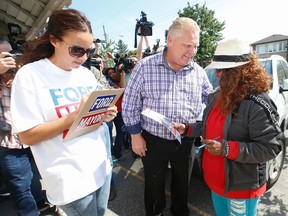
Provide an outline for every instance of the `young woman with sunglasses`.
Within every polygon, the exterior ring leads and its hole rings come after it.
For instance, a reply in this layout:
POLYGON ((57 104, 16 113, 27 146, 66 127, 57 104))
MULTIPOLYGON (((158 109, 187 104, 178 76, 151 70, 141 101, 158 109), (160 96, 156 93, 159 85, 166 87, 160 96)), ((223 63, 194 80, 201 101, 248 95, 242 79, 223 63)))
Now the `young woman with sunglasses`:
MULTIPOLYGON (((104 123, 95 131, 64 142, 63 138, 75 119, 79 111, 78 107, 86 100, 81 96, 89 94, 92 90, 104 88, 94 77, 91 71, 81 66, 94 51, 91 47, 93 42, 91 26, 85 15, 76 10, 70 9, 53 11, 49 19, 47 30, 41 37, 27 42, 23 49, 22 66, 15 77, 12 89, 11 107, 14 132, 18 134, 21 141, 30 146, 37 165, 43 180, 43 187, 47 192, 47 198, 51 203, 59 206, 69 215, 101 216, 105 214, 109 194, 111 174, 110 145, 108 126, 104 123)), ((109 108, 102 120, 111 121, 117 114, 116 106, 109 108)))

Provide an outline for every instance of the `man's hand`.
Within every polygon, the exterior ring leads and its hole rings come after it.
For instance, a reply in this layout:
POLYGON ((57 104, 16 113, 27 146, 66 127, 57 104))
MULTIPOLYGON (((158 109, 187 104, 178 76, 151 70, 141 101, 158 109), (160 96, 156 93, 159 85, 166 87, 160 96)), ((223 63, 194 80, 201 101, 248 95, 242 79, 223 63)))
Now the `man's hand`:
POLYGON ((147 150, 146 146, 146 142, 140 133, 138 134, 131 134, 132 142, 132 149, 135 153, 141 157, 142 157, 146 156, 146 152, 147 150))
POLYGON ((183 134, 185 131, 185 124, 181 123, 173 123, 173 127, 180 133, 178 134, 183 134))
POLYGON ((16 63, 14 58, 12 58, 12 54, 8 52, 1 52, 0 55, 0 74, 2 74, 6 72, 10 69, 12 69, 16 68, 16 63))
POLYGON ((111 59, 115 59, 114 58, 110 52, 106 52, 106 56, 111 59))

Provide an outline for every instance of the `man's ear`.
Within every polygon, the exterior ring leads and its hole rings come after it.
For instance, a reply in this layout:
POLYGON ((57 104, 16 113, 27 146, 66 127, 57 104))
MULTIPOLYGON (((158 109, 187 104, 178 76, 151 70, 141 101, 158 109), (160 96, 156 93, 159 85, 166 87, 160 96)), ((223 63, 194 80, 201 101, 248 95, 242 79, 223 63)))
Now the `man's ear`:
POLYGON ((167 44, 169 45, 173 44, 174 40, 174 38, 170 35, 168 35, 167 38, 167 44))

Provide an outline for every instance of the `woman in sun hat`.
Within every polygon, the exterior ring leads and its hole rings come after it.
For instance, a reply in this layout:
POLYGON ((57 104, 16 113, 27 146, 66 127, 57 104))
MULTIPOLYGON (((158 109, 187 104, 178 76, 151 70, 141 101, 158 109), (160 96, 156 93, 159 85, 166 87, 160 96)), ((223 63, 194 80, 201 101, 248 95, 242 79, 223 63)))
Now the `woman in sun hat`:
POLYGON ((219 79, 220 88, 213 93, 209 95, 208 105, 204 111, 202 123, 197 123, 186 126, 183 124, 175 123, 175 127, 182 135, 196 137, 202 135, 203 138, 202 143, 206 144, 203 154, 202 166, 204 173, 204 178, 208 186, 212 192, 212 198, 215 210, 218 216, 238 215, 257 216, 257 207, 260 197, 266 190, 266 162, 274 158, 280 150, 280 146, 277 140, 281 133, 278 123, 278 114, 275 105, 268 95, 271 78, 265 71, 257 59, 254 53, 251 52, 249 44, 237 39, 230 39, 220 42, 216 49, 214 57, 208 68, 214 68, 219 79), (271 115, 267 115, 267 110, 271 115))

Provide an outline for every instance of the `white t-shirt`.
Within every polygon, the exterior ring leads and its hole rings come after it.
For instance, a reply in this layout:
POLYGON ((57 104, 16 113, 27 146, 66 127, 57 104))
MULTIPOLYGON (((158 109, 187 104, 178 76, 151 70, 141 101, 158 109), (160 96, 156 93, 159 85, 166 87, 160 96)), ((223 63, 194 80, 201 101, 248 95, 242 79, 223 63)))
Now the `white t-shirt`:
MULTIPOLYGON (((107 125, 103 124, 100 128, 92 132, 71 140, 63 142, 63 133, 49 140, 41 142, 31 147, 36 163, 42 177, 43 183, 43 187, 46 191, 48 200, 53 204, 58 205, 63 205, 84 197, 101 187, 104 183, 105 177, 110 173, 112 169, 110 161, 110 146, 109 131, 107 125)), ((89 70, 83 67, 68 72, 59 68, 53 64, 47 59, 43 59, 24 66, 19 70, 13 82, 11 101, 12 123, 13 132, 18 133, 29 129, 36 126, 59 118, 74 110, 79 106, 81 95, 86 94, 96 89, 102 88, 93 75, 89 70)))

